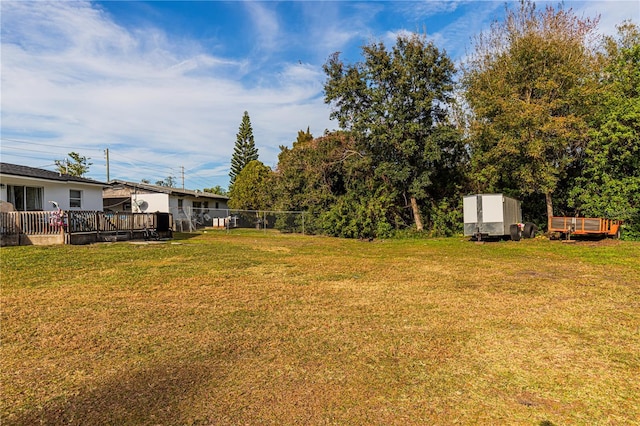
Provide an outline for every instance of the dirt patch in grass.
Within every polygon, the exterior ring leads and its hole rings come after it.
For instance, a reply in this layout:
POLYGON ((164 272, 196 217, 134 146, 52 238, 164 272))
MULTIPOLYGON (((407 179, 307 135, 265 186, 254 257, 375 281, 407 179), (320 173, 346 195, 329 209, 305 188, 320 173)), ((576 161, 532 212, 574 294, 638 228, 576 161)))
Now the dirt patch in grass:
POLYGON ((1 424, 435 424, 544 424, 631 424, 640 417, 640 282, 638 271, 640 244, 624 242, 594 246, 538 240, 478 245, 459 239, 377 241, 375 245, 351 240, 258 233, 209 233, 181 240, 181 244, 132 245, 124 243, 83 247, 1 248, 2 283, 1 424))

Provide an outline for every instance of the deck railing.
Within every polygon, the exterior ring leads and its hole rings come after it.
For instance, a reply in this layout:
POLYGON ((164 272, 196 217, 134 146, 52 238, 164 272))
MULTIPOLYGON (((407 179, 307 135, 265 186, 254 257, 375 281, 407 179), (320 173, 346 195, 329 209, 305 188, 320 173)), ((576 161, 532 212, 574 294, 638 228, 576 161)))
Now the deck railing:
POLYGON ((110 213, 98 212, 95 224, 97 230, 101 232, 128 231, 140 231, 146 229, 157 229, 157 215, 154 213, 110 213))
POLYGON ((0 235, 12 235, 16 234, 20 232, 20 215, 16 212, 0 212, 0 235))
POLYGON ((64 223, 56 216, 56 212, 38 211, 33 211, 29 212, 2 212, 0 215, 0 234, 5 235, 25 234, 30 235, 52 235, 61 233, 64 229, 64 223))
MULTIPOLYGON (((158 220, 156 213, 130 213, 126 212, 116 213, 110 213, 98 211, 32 211, 28 212, 0 212, 0 235, 14 235, 18 234, 31 235, 54 235, 62 233, 68 234, 134 232, 149 229, 156 229, 158 220)), ((173 222, 168 225, 173 228, 173 222)))

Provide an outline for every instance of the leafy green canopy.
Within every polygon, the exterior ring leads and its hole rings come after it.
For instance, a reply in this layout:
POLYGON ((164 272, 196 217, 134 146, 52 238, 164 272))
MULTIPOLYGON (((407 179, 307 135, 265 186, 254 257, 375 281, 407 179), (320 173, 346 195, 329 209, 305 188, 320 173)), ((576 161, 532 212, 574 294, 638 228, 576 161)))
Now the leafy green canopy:
POLYGON ((270 168, 266 166, 258 160, 251 160, 242 170, 238 175, 229 193, 229 207, 234 209, 253 210, 266 210, 270 208, 272 203, 271 198, 271 190, 272 172, 270 168))
POLYGON ((553 215, 552 195, 559 189, 559 184, 585 147, 588 139, 588 128, 586 118, 592 93, 595 89, 591 76, 594 69, 594 56, 587 47, 598 20, 577 18, 570 10, 555 10, 550 6, 539 13, 532 2, 522 2, 517 11, 508 10, 505 21, 495 23, 489 32, 481 35, 476 39, 475 52, 466 63, 463 80, 466 99, 475 117, 470 128, 473 172, 472 177, 479 191, 504 191, 519 196, 537 193, 545 195, 548 218, 553 215))
POLYGON ((203 192, 205 192, 219 195, 226 196, 228 195, 228 191, 224 188, 219 185, 216 185, 216 186, 208 188, 203 188, 203 192))
POLYGON ((83 156, 76 152, 71 152, 67 154, 69 158, 64 160, 55 160, 56 169, 59 173, 73 176, 80 177, 84 176, 89 171, 89 167, 93 164, 89 162, 90 158, 83 156))
POLYGON ((176 179, 172 176, 168 176, 162 180, 155 181, 155 185, 160 186, 173 188, 176 187, 176 179))
POLYGON ((590 139, 585 150, 581 174, 575 181, 570 194, 570 204, 586 216, 606 217, 625 220, 625 232, 630 237, 640 238, 640 32, 637 26, 627 22, 619 26, 619 39, 607 38, 605 46, 604 67, 593 109, 590 139))
POLYGON ((298 137, 292 148, 282 147, 276 172, 277 181, 276 190, 279 195, 276 199, 277 208, 281 210, 294 210, 307 212, 305 226, 307 232, 354 238, 382 236, 388 235, 393 228, 394 218, 400 215, 400 209, 394 208, 394 197, 388 194, 395 194, 374 179, 370 159, 359 152, 355 139, 351 133, 338 131, 314 139, 309 133, 299 132, 298 137))
POLYGON ((422 230, 422 216, 419 202, 430 197, 434 188, 433 176, 436 170, 436 163, 442 158, 443 150, 455 144, 455 140, 441 136, 452 135, 447 126, 447 107, 452 98, 454 65, 447 55, 422 36, 398 36, 395 47, 388 50, 382 42, 362 47, 364 61, 351 65, 344 64, 336 52, 323 67, 328 79, 325 84, 325 102, 333 104, 334 108, 331 117, 337 119, 342 128, 351 131, 357 140, 358 151, 369 159, 376 178, 395 195, 395 201, 403 208, 410 206, 417 230, 422 230))
POLYGON ((300 131, 297 139, 293 144, 292 148, 282 147, 278 159, 278 164, 276 172, 278 178, 277 191, 280 195, 276 200, 277 208, 283 210, 318 212, 326 209, 335 201, 336 197, 344 193, 344 175, 341 159, 343 154, 352 142, 346 135, 334 134, 315 139, 311 134, 300 131))

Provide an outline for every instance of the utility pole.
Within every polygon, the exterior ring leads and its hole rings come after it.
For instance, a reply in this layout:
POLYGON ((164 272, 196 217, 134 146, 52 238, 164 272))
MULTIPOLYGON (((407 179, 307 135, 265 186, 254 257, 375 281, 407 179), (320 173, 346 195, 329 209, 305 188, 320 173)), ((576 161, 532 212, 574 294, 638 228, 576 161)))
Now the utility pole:
POLYGON ((106 174, 107 182, 110 182, 109 163, 109 148, 105 149, 106 161, 106 174))
POLYGON ((184 166, 181 166, 181 173, 182 187, 183 191, 185 189, 185 185, 184 170, 184 166))

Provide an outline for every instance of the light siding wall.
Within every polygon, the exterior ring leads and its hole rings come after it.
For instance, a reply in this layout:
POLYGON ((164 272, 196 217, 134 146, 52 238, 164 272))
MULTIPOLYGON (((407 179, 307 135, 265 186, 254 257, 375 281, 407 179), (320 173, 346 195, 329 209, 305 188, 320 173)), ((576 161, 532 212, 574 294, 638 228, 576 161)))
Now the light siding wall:
POLYGON ((191 204, 185 197, 181 197, 171 196, 169 202, 170 207, 170 211, 173 215, 176 222, 189 219, 186 213, 191 210, 191 204), (182 201, 182 210, 178 210, 178 202, 181 198, 182 201))
POLYGON ((43 188, 43 210, 47 211, 55 209, 49 201, 56 201, 61 209, 66 210, 84 210, 103 211, 102 196, 102 187, 97 185, 79 183, 77 182, 62 182, 44 181, 33 178, 8 176, 2 176, 1 183, 5 185, 0 190, 0 200, 7 201, 7 185, 18 186, 40 187, 43 188), (77 190, 81 191, 82 197, 82 204, 81 208, 70 208, 70 190, 77 190))
POLYGON ((194 197, 186 196, 182 197, 170 196, 169 206, 172 211, 177 211, 178 207, 178 199, 182 199, 183 203, 182 205, 184 210, 192 211, 194 201, 195 202, 200 202, 202 206, 206 202, 208 205, 208 209, 212 210, 217 208, 223 210, 229 209, 227 205, 226 200, 220 199, 218 200, 209 198, 201 197, 194 197), (216 207, 216 203, 219 205, 216 207))
POLYGON ((144 194, 136 194, 131 196, 132 205, 132 209, 135 213, 134 207, 136 202, 143 202, 141 212, 150 213, 161 212, 166 213, 170 212, 169 205, 169 195, 162 193, 146 193, 144 194))

